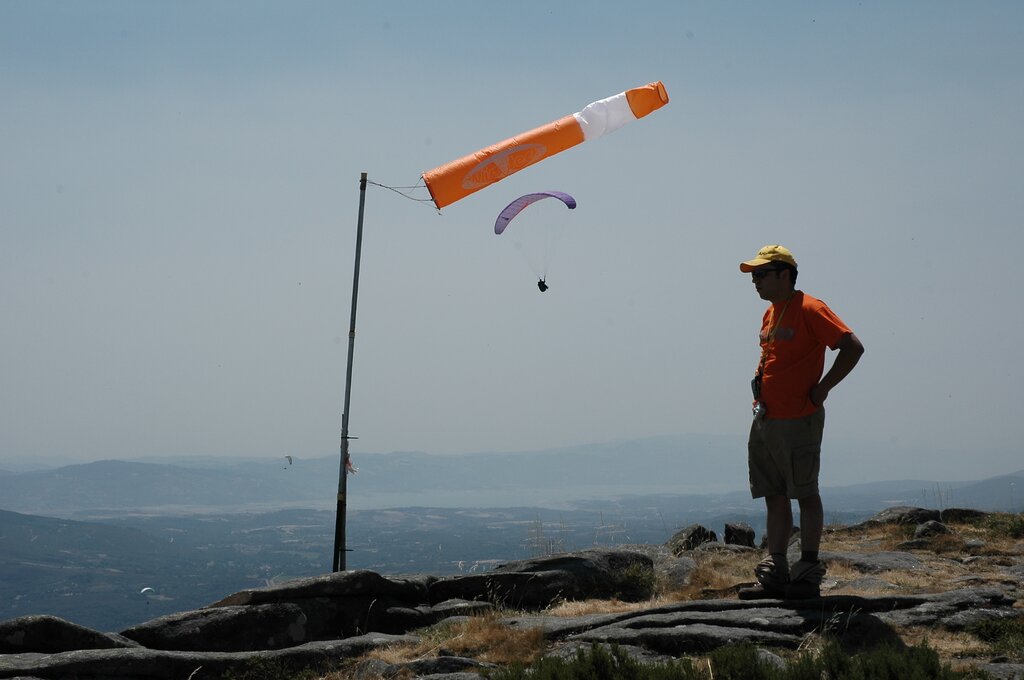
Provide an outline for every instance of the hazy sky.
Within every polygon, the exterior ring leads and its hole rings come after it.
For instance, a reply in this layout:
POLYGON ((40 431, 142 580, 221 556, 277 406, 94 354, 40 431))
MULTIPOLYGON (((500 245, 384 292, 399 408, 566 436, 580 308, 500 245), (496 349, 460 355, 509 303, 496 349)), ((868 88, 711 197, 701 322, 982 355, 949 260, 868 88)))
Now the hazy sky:
POLYGON ((762 303, 737 265, 767 243, 786 244, 800 261, 800 288, 827 301, 858 334, 868 351, 856 371, 831 395, 827 436, 905 447, 924 477, 1000 474, 1024 468, 1019 431, 1023 381, 1020 261, 1024 252, 1024 4, 1017 2, 634 2, 379 2, 63 2, 3 0, 0 5, 0 463, 175 455, 326 456, 339 450, 360 171, 385 186, 413 186, 423 171, 632 87, 663 80, 672 102, 649 117, 536 165, 441 211, 373 185, 367 192, 351 415, 354 454, 412 449, 436 453, 525 450, 671 433, 746 433, 762 303), (580 204, 572 213, 559 204, 531 207, 501 238, 492 234, 495 214, 517 195, 546 188, 570 192, 580 204), (543 230, 554 232, 546 293, 539 292, 529 256, 543 230))

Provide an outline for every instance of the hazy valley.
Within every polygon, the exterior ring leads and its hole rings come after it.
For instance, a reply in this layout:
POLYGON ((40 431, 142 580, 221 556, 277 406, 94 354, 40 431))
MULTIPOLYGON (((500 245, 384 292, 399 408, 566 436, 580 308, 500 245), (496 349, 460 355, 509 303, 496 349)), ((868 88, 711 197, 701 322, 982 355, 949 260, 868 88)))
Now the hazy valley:
MULTIPOLYGON (((237 590, 330 571, 335 521, 336 458, 282 461, 183 459, 165 463, 108 461, 44 470, 0 473, 0 620, 30 614, 51 614, 100 630, 116 630, 165 614, 201 607, 237 590)), ((359 457, 359 474, 349 478, 350 505, 347 515, 347 567, 393 574, 418 572, 444 575, 487 569, 497 562, 579 548, 665 541, 679 528, 697 522, 721 533, 725 521, 744 521, 761 534, 762 506, 736 485, 735 464, 700 467, 698 463, 716 456, 681 456, 676 443, 648 439, 622 451, 623 444, 585 452, 571 450, 533 455, 430 456, 413 452, 359 457), (664 489, 700 487, 685 482, 705 478, 706 493, 667 493, 664 489)), ((956 483, 910 480, 823 488, 828 523, 851 523, 892 505, 1020 510, 1024 471, 989 479, 956 483)))

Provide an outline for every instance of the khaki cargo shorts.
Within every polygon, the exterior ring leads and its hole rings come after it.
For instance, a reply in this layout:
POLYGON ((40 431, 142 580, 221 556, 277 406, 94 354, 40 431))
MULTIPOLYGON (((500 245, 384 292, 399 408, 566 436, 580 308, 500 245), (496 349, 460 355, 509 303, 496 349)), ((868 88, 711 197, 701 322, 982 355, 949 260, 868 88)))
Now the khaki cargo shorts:
POLYGON ((824 407, 820 407, 817 411, 805 417, 793 419, 755 419, 752 424, 748 444, 748 458, 749 480, 752 498, 776 495, 784 495, 791 499, 799 499, 817 494, 821 446, 825 417, 824 407))

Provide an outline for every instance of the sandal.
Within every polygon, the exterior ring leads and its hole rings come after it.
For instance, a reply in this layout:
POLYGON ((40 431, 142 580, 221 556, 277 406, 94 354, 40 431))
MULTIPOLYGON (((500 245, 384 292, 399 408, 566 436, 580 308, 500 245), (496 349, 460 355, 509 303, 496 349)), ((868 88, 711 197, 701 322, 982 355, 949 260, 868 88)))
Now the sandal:
POLYGON ((770 555, 756 565, 754 572, 759 584, 769 590, 784 591, 790 580, 788 564, 784 561, 779 565, 770 555))
POLYGON ((824 578, 826 571, 824 562, 820 561, 812 562, 800 560, 790 567, 790 583, 806 583, 820 586, 824 578))

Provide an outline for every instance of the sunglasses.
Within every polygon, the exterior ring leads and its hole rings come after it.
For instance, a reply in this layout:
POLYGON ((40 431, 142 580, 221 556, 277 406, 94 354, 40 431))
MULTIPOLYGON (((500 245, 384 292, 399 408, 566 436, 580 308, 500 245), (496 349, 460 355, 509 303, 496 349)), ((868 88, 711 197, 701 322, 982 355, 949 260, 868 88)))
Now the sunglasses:
POLYGON ((751 272, 752 280, 759 280, 763 279, 768 276, 769 273, 775 272, 779 272, 783 270, 782 268, 770 268, 766 269, 761 269, 751 272))

